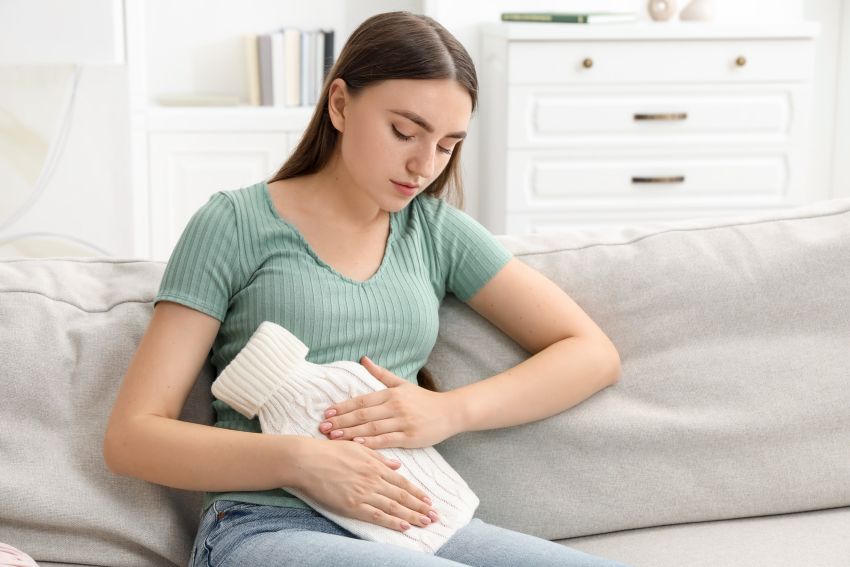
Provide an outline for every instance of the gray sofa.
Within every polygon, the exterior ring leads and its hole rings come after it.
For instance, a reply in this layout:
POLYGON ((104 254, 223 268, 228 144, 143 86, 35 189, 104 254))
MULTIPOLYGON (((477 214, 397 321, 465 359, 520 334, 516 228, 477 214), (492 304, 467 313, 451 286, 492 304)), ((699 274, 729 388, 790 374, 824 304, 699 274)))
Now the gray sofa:
MULTIPOLYGON (((833 200, 777 212, 554 234, 498 237, 520 258, 558 283, 599 323, 618 347, 623 363, 622 380, 572 409, 542 421, 506 429, 460 434, 436 447, 480 496, 479 518, 641 567, 850 566, 850 200, 833 200)), ((164 263, 134 260, 65 258, 0 260, 0 541, 28 552, 42 565, 185 566, 198 517, 200 495, 112 475, 102 461, 101 444, 106 420, 122 377, 149 318, 164 263)), ((484 319, 451 296, 442 305, 439 339, 428 364, 442 390, 495 374, 529 356, 484 319)), ((210 366, 202 371, 182 419, 210 423, 210 366)))

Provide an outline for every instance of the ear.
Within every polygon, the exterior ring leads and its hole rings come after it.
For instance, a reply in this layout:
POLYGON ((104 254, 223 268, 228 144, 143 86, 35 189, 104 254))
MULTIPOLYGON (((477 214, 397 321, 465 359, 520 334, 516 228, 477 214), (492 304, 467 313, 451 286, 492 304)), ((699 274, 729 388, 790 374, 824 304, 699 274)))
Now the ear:
POLYGON ((345 108, 349 98, 348 94, 347 85, 342 78, 335 78, 332 82, 329 88, 328 107, 328 111, 331 121, 334 126, 340 133, 344 131, 345 119, 345 108))

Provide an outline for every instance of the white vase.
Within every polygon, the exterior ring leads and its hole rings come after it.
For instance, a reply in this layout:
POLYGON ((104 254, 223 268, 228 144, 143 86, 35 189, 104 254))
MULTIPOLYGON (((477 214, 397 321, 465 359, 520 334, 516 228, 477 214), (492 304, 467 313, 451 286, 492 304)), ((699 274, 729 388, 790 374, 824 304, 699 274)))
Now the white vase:
POLYGON ((675 15, 676 9, 676 0, 648 0, 647 7, 648 12, 651 18, 656 21, 666 21, 670 19, 675 15))
POLYGON ((714 0, 692 0, 688 5, 683 8, 679 15, 680 20, 685 21, 711 21, 714 17, 714 0))

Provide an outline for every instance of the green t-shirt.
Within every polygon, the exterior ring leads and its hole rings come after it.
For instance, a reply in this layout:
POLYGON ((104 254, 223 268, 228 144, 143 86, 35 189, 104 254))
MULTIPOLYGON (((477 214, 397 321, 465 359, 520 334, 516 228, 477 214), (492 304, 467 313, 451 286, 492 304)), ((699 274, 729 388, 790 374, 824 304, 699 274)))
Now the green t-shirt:
MULTIPOLYGON (((212 348, 211 361, 218 375, 244 346, 261 322, 268 320, 285 327, 309 347, 308 362, 322 364, 342 360, 358 362, 363 355, 414 384, 419 370, 424 366, 437 339, 439 305, 447 291, 466 302, 507 263, 512 254, 473 218, 441 199, 421 194, 402 210, 390 214, 390 231, 382 264, 374 276, 363 282, 341 275, 318 257, 297 229, 278 215, 269 195, 267 183, 262 182, 246 188, 215 193, 190 219, 168 261, 155 302, 169 300, 199 310, 223 322, 212 348)), ((306 508, 310 506, 281 488, 272 490, 205 494, 204 509, 217 499, 306 508)), ((249 420, 221 401, 215 400, 216 427, 261 432, 258 419, 249 420)))

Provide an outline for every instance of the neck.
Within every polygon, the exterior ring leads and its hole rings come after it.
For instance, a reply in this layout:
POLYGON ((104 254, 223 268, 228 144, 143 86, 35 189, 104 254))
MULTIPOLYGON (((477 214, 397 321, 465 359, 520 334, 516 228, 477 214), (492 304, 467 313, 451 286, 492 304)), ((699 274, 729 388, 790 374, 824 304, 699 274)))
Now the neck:
POLYGON ((354 186, 354 181, 335 151, 330 161, 322 170, 310 176, 306 183, 307 187, 304 195, 313 211, 321 218, 340 226, 354 230, 366 229, 386 220, 388 212, 380 208, 369 196, 366 192, 354 186))

